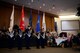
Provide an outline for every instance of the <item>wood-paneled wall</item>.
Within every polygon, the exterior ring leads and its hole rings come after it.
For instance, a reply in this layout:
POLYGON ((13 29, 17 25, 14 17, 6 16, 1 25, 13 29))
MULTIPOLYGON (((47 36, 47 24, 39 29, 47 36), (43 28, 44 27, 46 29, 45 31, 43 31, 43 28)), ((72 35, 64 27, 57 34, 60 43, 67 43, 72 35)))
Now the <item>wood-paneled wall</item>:
MULTIPOLYGON (((6 29, 9 28, 9 24, 10 24, 10 17, 12 12, 12 4, 11 5, 4 2, 4 3, 2 3, 0 4, 0 29, 3 29, 5 27, 6 29), (5 4, 4 4, 5 3, 5 4)), ((46 13, 45 19, 46 19, 46 28, 50 30, 54 30, 54 17, 56 16, 52 14, 46 13)), ((22 7, 21 6, 14 5, 15 6, 15 10, 14 10, 14 24, 17 24, 19 26, 20 23, 20 17, 21 17, 21 9, 22 7)), ((37 10, 32 9, 32 16, 34 17, 32 18, 32 25, 34 29, 36 28, 37 18, 38 17, 38 11, 37 10)), ((30 16, 30 9, 29 8, 27 8, 26 7, 24 8, 24 13, 25 13, 25 25, 27 26, 29 22, 29 20, 28 20, 30 16)), ((42 12, 40 12, 40 27, 42 27, 42 16, 44 16, 42 15, 42 12)))

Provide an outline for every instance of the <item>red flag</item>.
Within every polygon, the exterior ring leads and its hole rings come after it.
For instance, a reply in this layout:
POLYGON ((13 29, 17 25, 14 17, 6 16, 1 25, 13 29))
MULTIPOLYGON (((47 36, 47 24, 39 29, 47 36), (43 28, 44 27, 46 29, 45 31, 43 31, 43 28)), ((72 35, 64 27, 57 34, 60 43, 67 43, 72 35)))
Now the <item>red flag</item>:
POLYGON ((24 19, 24 7, 22 7, 22 13, 20 21, 20 28, 23 32, 25 28, 24 19))

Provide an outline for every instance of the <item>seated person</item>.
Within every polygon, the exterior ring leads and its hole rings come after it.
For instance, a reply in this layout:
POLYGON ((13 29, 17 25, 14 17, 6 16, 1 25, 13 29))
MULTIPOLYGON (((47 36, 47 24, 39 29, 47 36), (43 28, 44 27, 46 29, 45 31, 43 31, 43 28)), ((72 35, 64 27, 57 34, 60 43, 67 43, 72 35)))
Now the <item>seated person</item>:
POLYGON ((72 34, 70 33, 68 33, 67 38, 67 47, 72 47, 72 34))
POLYGON ((51 42, 52 42, 51 38, 51 34, 50 33, 46 33, 47 39, 47 45, 50 46, 51 46, 51 42))
POLYGON ((60 37, 64 37, 62 36, 67 37, 67 33, 65 32, 61 32, 59 36, 60 37))
POLYGON ((56 39, 55 41, 55 36, 53 35, 51 36, 52 42, 51 46, 53 47, 57 46, 56 39))
POLYGON ((73 35, 72 38, 72 46, 73 48, 77 47, 78 39, 77 35, 73 35))

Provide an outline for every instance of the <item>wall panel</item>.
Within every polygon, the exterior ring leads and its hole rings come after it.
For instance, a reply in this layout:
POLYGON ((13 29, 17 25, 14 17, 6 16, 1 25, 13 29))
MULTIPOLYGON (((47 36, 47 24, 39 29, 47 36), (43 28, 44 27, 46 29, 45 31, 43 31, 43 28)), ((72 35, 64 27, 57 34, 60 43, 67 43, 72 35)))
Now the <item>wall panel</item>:
MULTIPOLYGON (((12 11, 12 5, 10 5, 10 6, 6 4, 4 5, 3 6, 4 3, 0 5, 0 28, 1 30, 4 26, 6 29, 9 28, 9 24, 10 18, 12 11)), ((54 17, 51 17, 54 15, 50 16, 50 14, 46 14, 45 18, 46 22, 46 28, 50 30, 54 30, 54 17)), ((19 27, 20 22, 21 12, 21 8, 23 7, 19 6, 16 6, 15 4, 15 7, 14 18, 15 16, 14 20, 14 24, 17 24, 19 27)), ((38 15, 38 11, 36 10, 32 10, 32 17, 33 15, 32 21, 32 25, 35 30, 36 27, 37 19, 38 15)), ((25 12, 25 20, 26 28, 29 22, 29 20, 28 20, 30 16, 30 9, 26 8, 24 8, 25 12)), ((42 13, 40 13, 40 18, 41 16, 40 21, 40 27, 42 27, 42 16, 43 18, 42 13)))

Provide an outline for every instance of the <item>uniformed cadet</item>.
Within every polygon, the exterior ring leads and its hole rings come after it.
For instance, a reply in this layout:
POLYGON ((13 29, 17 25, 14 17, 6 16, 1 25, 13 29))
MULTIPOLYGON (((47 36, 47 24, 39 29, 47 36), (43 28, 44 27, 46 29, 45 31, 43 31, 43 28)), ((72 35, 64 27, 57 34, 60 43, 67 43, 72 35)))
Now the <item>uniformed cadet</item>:
POLYGON ((22 41, 23 35, 21 30, 19 28, 19 32, 18 36, 19 34, 18 39, 18 49, 20 49, 21 51, 22 47, 22 41))
POLYGON ((3 47, 7 47, 8 43, 7 45, 8 39, 7 38, 6 31, 3 31, 2 34, 2 43, 3 47))
POLYGON ((14 47, 14 31, 8 32, 10 31, 7 32, 8 38, 8 48, 11 49, 14 47))
POLYGON ((25 31, 25 35, 24 33, 25 37, 26 49, 30 49, 30 39, 31 35, 30 28, 28 25, 28 27, 25 31))
POLYGON ((2 48, 2 31, 0 31, 0 48, 2 48))
POLYGON ((40 40, 41 48, 45 48, 45 36, 46 36, 45 32, 41 32, 40 36, 40 40))
POLYGON ((36 33, 35 37, 36 35, 36 48, 39 49, 40 47, 40 33, 36 33))
POLYGON ((19 29, 15 31, 15 40, 17 44, 18 50, 22 50, 22 31, 19 29))

